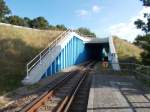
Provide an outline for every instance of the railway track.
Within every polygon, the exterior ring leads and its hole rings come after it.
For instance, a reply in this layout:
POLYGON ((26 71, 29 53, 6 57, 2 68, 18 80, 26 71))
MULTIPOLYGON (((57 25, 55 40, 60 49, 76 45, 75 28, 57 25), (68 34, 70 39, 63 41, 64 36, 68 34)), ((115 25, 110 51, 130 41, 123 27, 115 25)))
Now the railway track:
MULTIPOLYGON (((84 82, 87 77, 88 73, 90 70, 89 68, 93 66, 95 63, 96 62, 91 62, 85 70, 85 68, 81 71, 76 73, 75 75, 69 74, 71 75, 68 75, 64 78, 58 83, 53 86, 53 88, 51 88, 47 91, 45 92, 29 104, 24 107, 20 110, 18 111, 23 112, 51 112, 49 111, 56 112, 60 112, 67 111, 69 110, 72 103, 81 86, 84 82)), ((86 63, 84 66, 86 66, 88 65, 86 63)))
MULTIPOLYGON (((35 100, 44 93, 48 91, 46 90, 48 90, 54 86, 67 76, 70 75, 74 75, 78 72, 80 71, 78 70, 74 70, 76 71, 72 71, 67 73, 66 74, 56 78, 56 79, 52 81, 48 84, 46 85, 42 88, 37 90, 33 93, 26 94, 22 96, 20 96, 19 100, 16 100, 11 104, 5 108, 1 109, 0 108, 0 112, 19 112, 24 108, 28 106, 26 105, 28 105, 35 100)), ((88 65, 90 62, 91 61, 87 62, 83 64, 80 65, 80 67, 81 69, 88 65)))
MULTIPOLYGON (((73 93, 71 97, 68 102, 63 111, 60 112, 86 112, 87 110, 87 105, 88 101, 89 93, 91 82, 92 76, 90 74, 86 74, 86 77, 84 77, 83 81, 81 81, 78 85, 78 86, 74 92, 73 93)), ((97 63, 95 62, 91 64, 90 67, 90 68, 94 68, 92 67, 97 63)))
POLYGON ((67 106, 70 107, 66 109, 66 112, 86 112, 87 111, 87 107, 89 94, 89 93, 91 82, 92 77, 91 79, 92 76, 89 74, 88 75, 85 79, 84 82, 84 84, 82 83, 78 91, 75 95, 74 97, 75 97, 72 101, 70 105, 71 106, 67 106))

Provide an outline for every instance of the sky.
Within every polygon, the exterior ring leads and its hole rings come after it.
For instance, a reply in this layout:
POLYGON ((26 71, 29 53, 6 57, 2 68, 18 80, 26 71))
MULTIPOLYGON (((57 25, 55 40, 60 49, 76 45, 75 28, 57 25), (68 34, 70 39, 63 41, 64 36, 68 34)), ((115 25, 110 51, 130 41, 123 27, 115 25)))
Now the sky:
POLYGON ((69 28, 74 29, 78 28, 79 27, 86 27, 92 30, 97 36, 101 38, 103 37, 107 37, 111 35, 116 35, 122 38, 132 42, 137 35, 144 33, 139 30, 137 30, 133 22, 139 18, 143 19, 143 13, 146 12, 150 12, 150 9, 146 8, 142 6, 142 2, 139 1, 141 0, 5 0, 7 5, 11 9, 12 13, 12 15, 17 15, 23 17, 28 17, 32 19, 41 16, 45 17, 49 22, 50 24, 54 25, 59 24, 63 24, 69 28))

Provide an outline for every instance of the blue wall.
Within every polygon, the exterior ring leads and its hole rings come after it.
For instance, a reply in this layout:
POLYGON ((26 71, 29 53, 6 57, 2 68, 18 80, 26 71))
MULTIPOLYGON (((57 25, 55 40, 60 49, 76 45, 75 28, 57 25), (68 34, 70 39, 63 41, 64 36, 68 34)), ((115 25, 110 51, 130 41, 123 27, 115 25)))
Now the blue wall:
POLYGON ((85 48, 85 43, 84 45, 83 41, 76 37, 73 37, 62 50, 60 53, 49 67, 43 76, 43 77, 48 76, 54 74, 59 71, 70 66, 78 64, 83 62, 87 60, 88 59, 87 54, 87 52, 85 48))

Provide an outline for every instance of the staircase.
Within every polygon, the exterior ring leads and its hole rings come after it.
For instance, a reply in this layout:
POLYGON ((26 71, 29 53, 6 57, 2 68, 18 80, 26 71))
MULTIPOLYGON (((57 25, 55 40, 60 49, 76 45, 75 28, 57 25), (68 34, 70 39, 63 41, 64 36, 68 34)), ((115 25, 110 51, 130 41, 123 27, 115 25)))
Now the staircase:
POLYGON ((27 62, 26 69, 27 74, 26 77, 25 76, 24 80, 22 80, 22 83, 26 85, 28 84, 32 84, 40 80, 44 73, 46 74, 45 71, 46 71, 48 67, 56 57, 60 51, 61 49, 62 48, 57 45, 66 38, 69 34, 70 32, 71 34, 72 30, 67 30, 62 33, 51 43, 43 50, 37 55, 28 63, 27 62))

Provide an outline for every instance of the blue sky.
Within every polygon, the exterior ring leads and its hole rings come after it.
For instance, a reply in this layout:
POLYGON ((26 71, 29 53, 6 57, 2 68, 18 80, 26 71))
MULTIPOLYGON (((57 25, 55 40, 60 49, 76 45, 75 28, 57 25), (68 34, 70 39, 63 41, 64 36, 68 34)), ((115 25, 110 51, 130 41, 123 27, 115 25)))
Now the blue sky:
MULTIPOLYGON (((100 37, 109 36, 107 35, 113 34, 117 35, 115 31, 117 31, 118 27, 124 27, 129 24, 136 18, 140 16, 140 12, 143 10, 142 3, 138 0, 5 0, 7 4, 12 11, 13 16, 14 15, 18 15, 22 17, 27 17, 34 18, 40 16, 44 16, 49 22, 49 23, 54 25, 59 24, 63 24, 69 28, 75 29, 76 28, 81 27, 81 26, 90 28, 93 31, 100 37)), ((133 37, 127 37, 131 35, 127 35, 125 36, 123 35, 120 35, 125 37, 121 37, 132 41, 133 41, 133 37)))

